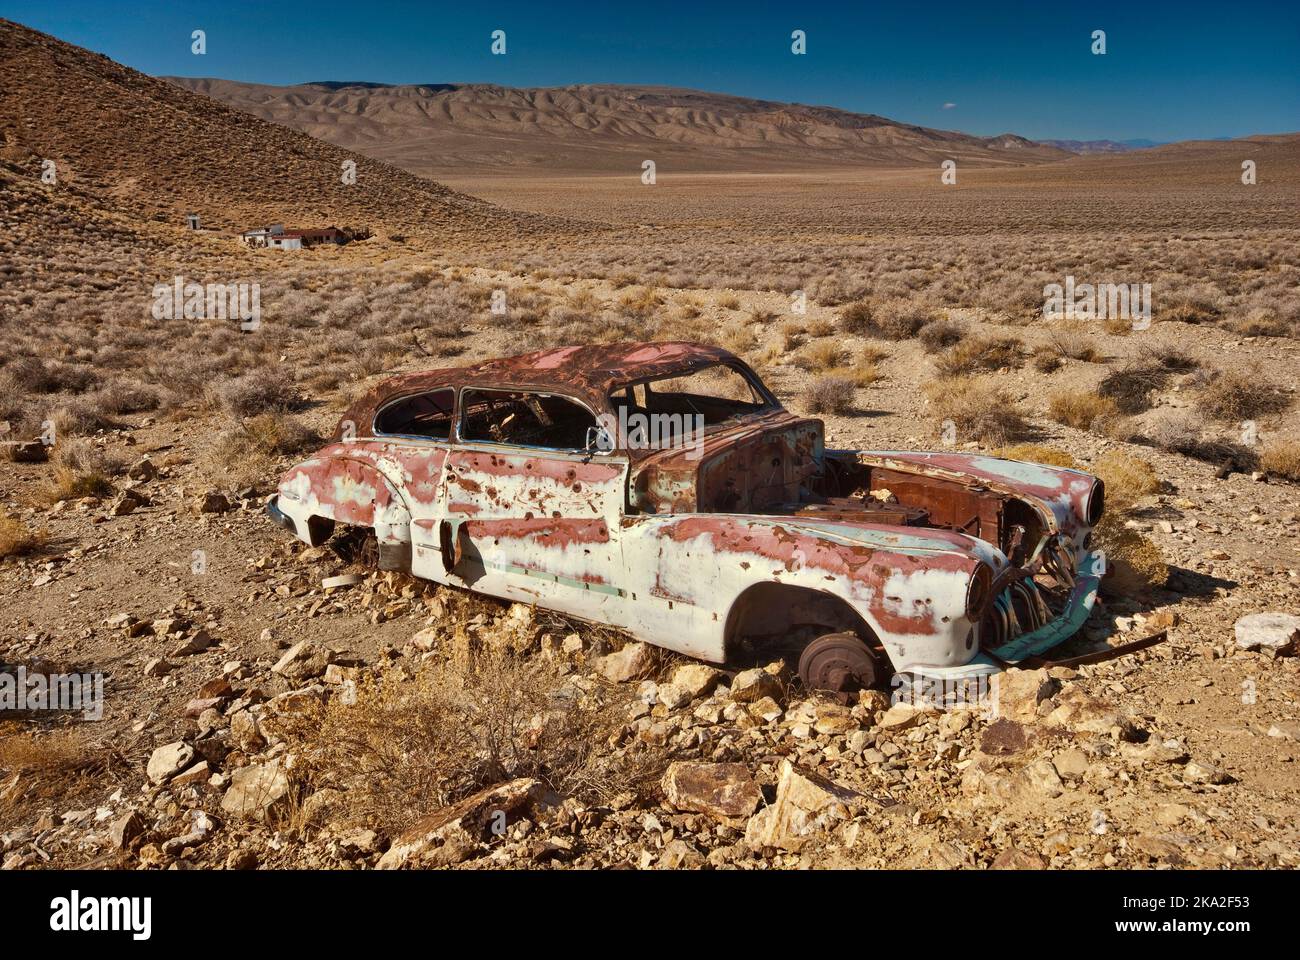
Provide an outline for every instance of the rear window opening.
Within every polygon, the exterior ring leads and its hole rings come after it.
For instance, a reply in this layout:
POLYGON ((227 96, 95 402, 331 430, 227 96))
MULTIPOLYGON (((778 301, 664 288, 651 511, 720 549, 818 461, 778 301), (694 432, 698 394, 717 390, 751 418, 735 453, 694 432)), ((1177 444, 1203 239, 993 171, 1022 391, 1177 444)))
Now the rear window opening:
POLYGON ((702 417, 704 426, 713 426, 759 412, 778 408, 776 401, 758 384, 739 370, 726 365, 716 364, 691 373, 629 385, 615 391, 609 396, 617 416, 630 418, 635 415, 681 415, 702 417))

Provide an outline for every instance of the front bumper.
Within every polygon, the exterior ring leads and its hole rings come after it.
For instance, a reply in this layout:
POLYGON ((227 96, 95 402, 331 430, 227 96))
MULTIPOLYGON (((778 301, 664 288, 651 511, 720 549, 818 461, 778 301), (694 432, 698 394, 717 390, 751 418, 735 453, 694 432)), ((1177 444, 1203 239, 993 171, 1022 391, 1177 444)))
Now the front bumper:
POLYGON ((1090 553, 1079 565, 1080 572, 1077 576, 1069 598, 1062 613, 1054 619, 1038 628, 1021 634, 990 650, 980 652, 966 664, 952 667, 914 667, 910 672, 929 678, 952 680, 970 679, 994 673, 1050 650, 1076 635, 1090 616, 1095 604, 1101 577, 1096 571, 1102 569, 1098 556, 1090 553))
POLYGON ((278 495, 274 495, 268 501, 266 507, 266 512, 271 519, 278 525, 297 536, 297 531, 296 524, 293 518, 284 513, 278 506, 278 495))

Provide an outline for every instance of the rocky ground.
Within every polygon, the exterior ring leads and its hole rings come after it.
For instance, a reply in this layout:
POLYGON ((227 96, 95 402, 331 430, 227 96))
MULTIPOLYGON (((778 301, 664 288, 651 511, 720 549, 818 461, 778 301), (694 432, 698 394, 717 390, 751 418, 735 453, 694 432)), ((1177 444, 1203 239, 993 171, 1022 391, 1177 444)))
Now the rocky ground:
MULTIPOLYGON (((350 540, 311 550, 287 538, 263 516, 261 492, 212 490, 190 463, 186 446, 201 424, 145 420, 98 441, 133 458, 115 493, 26 512, 51 534, 46 551, 5 563, 0 596, 5 621, 0 660, 32 670, 102 670, 106 676, 105 716, 95 723, 27 716, 4 721, 0 832, 4 867, 604 867, 1289 867, 1300 863, 1296 823, 1300 672, 1290 620, 1234 632, 1239 617, 1265 611, 1295 612, 1300 585, 1293 557, 1300 526, 1293 487, 1235 474, 1225 480, 1184 478, 1145 500, 1133 521, 1159 542, 1174 570, 1165 590, 1107 599, 1064 655, 1168 630, 1167 643, 1107 663, 1006 673, 978 708, 939 710, 892 702, 889 692, 864 694, 845 704, 805 693, 782 662, 737 673, 692 663, 529 608, 479 600, 393 574, 375 574, 350 540), (500 648, 518 660, 546 665, 558 700, 590 700, 611 717, 600 762, 647 754, 655 764, 648 780, 566 795, 542 775, 508 777, 442 806, 431 802, 394 822, 369 822, 337 807, 338 792, 309 774, 317 717, 365 699, 373 677, 414 692, 423 673, 476 651, 500 648)), ((5 500, 22 503, 46 467, 5 463, 5 500)))

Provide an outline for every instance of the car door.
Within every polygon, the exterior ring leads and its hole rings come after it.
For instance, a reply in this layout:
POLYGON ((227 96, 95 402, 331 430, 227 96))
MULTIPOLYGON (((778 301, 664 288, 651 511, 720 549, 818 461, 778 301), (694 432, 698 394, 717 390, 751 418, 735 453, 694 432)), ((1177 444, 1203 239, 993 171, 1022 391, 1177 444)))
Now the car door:
POLYGON ((625 455, 595 450, 596 415, 573 399, 556 394, 465 387, 461 392, 457 439, 448 454, 443 471, 442 508, 439 536, 448 581, 485 593, 530 603, 615 626, 623 623, 625 592, 619 534, 629 464, 625 455))
POLYGON ((365 451, 403 499, 410 517, 410 552, 406 566, 416 575, 441 579, 442 569, 438 562, 437 523, 444 513, 441 501, 442 476, 453 427, 455 391, 453 387, 436 387, 389 401, 376 414, 372 429, 373 439, 356 442, 356 452, 365 451))

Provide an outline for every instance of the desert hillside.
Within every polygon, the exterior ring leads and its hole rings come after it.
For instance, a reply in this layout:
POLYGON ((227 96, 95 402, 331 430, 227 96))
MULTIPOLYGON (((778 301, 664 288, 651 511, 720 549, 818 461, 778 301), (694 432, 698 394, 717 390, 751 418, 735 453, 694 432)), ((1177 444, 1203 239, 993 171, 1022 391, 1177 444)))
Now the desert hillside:
POLYGON ((53 160, 60 184, 75 189, 88 204, 134 217, 181 225, 186 212, 198 212, 205 226, 229 231, 274 221, 320 225, 367 226, 374 230, 428 237, 436 242, 474 235, 535 232, 548 226, 542 218, 510 215, 485 203, 372 159, 248 115, 10 21, 0 20, 0 158, 16 176, 28 175, 39 182, 43 161, 53 160), (356 161, 356 184, 343 184, 344 162, 356 161))
POLYGON ((523 89, 481 84, 390 85, 366 83, 320 83, 274 86, 207 78, 167 78, 176 84, 255 115, 381 159, 419 174, 510 172, 639 172, 643 159, 654 159, 664 172, 804 169, 819 166, 908 166, 937 164, 946 159, 979 166, 1003 166, 1059 160, 1071 154, 1009 134, 986 138, 916 126, 873 115, 677 88, 599 84, 523 89))

